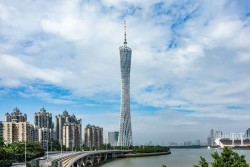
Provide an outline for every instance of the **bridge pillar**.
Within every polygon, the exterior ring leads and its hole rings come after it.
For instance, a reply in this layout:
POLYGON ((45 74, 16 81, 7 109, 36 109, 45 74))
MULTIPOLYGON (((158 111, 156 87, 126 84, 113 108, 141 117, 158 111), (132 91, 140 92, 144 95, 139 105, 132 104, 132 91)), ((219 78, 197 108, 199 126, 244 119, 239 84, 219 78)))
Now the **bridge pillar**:
POLYGON ((93 165, 95 161, 94 162, 95 159, 93 158, 95 158, 93 154, 91 157, 91 165, 93 165))
POLYGON ((62 162, 60 161, 57 162, 58 166, 58 167, 62 167, 62 162))
POLYGON ((86 162, 85 164, 90 163, 93 167, 94 161, 94 155, 90 155, 90 157, 87 157, 86 162), (89 158, 90 158, 90 159, 89 160, 89 158))
POLYGON ((104 157, 104 161, 106 161, 108 156, 108 153, 105 153, 104 157))
POLYGON ((99 164, 101 160, 101 154, 97 155, 97 163, 99 164))
POLYGON ((82 167, 83 161, 82 159, 81 159, 77 161, 77 167, 82 167))

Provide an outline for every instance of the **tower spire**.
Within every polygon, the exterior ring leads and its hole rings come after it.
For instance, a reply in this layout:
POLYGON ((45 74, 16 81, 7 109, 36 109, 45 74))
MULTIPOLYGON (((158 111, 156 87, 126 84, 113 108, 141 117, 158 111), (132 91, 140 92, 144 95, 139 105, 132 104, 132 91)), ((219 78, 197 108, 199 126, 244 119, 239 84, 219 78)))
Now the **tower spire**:
POLYGON ((124 46, 128 45, 127 44, 126 33, 126 21, 124 21, 124 46))

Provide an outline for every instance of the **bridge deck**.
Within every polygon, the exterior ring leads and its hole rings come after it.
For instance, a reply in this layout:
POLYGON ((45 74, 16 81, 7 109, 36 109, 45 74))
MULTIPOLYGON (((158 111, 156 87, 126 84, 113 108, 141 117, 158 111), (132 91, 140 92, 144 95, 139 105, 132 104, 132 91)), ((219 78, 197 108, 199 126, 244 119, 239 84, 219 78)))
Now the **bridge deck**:
POLYGON ((76 162, 86 157, 90 157, 93 156, 93 158, 100 158, 101 160, 101 156, 104 156, 104 154, 112 154, 113 157, 113 154, 125 154, 130 153, 133 151, 131 150, 98 150, 96 151, 91 151, 73 152, 68 152, 61 154, 59 153, 51 155, 48 160, 44 157, 41 157, 37 159, 39 161, 39 165, 43 166, 44 167, 48 167, 52 165, 52 163, 55 164, 61 164, 62 166, 63 167, 70 167, 76 162))

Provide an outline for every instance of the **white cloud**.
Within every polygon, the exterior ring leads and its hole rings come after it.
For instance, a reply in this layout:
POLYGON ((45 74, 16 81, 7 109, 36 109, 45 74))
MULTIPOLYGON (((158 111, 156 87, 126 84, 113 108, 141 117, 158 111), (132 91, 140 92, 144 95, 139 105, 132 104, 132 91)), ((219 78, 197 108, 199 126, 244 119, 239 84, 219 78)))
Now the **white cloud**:
POLYGON ((238 54, 238 56, 237 60, 240 62, 244 63, 244 62, 248 63, 250 60, 250 52, 243 52, 242 54, 242 52, 238 54))
MULTIPOLYGON (((40 79, 46 82, 56 84, 59 82, 60 78, 64 75, 66 71, 62 72, 56 70, 50 69, 40 69, 34 66, 23 61, 17 57, 8 55, 0 55, 0 71, 2 71, 2 73, 0 73, 2 80, 13 81, 17 80, 15 81, 17 82, 10 82, 13 83, 21 83, 20 81, 23 79, 33 80, 38 79, 40 79)), ((22 86, 20 85, 14 85, 17 86, 22 86)))

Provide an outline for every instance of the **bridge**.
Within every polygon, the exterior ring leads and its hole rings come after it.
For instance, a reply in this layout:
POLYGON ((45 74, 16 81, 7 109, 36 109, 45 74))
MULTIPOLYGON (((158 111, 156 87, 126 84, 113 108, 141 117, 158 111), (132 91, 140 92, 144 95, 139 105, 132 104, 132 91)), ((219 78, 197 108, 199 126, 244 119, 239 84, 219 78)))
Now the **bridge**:
POLYGON ((48 160, 46 156, 34 159, 32 162, 33 165, 41 167, 82 167, 93 166, 97 164, 103 163, 125 154, 129 154, 133 151, 131 150, 99 150, 95 151, 91 151, 71 152, 64 152, 63 154, 59 153, 48 156, 48 160))

